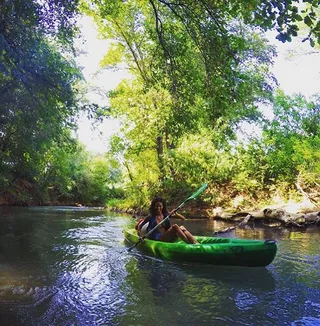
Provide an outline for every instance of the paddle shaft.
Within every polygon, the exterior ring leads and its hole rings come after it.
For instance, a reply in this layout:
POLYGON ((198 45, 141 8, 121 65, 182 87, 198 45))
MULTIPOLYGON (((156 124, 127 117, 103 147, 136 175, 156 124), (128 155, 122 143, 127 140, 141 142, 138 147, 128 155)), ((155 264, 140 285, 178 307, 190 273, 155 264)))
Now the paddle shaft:
POLYGON ((144 241, 145 237, 146 238, 153 232, 161 225, 171 216, 184 206, 186 203, 192 199, 195 199, 207 186, 207 184, 204 184, 200 189, 188 198, 175 209, 173 211, 172 210, 168 216, 167 216, 161 221, 152 229, 148 232, 142 237, 139 237, 139 241, 129 248, 128 249, 129 252, 139 244, 144 241))

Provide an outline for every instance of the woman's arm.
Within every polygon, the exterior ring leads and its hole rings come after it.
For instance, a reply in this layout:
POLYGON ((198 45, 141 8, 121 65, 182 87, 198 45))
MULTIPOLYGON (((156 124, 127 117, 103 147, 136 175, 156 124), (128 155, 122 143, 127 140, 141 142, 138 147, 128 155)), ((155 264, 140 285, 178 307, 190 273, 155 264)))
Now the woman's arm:
POLYGON ((141 227, 146 224, 146 223, 150 221, 151 217, 150 213, 148 216, 146 216, 141 224, 141 227))
POLYGON ((140 218, 136 224, 135 229, 139 231, 143 226, 144 225, 148 222, 150 221, 151 215, 149 215, 144 218, 140 218))
POLYGON ((170 216, 175 217, 181 220, 185 220, 186 219, 183 215, 176 212, 170 216))

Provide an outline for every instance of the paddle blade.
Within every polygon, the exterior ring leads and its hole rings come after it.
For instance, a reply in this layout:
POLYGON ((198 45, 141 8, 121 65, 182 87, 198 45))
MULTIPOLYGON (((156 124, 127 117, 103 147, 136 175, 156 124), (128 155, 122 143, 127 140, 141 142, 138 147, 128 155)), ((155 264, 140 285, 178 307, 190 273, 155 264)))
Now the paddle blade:
POLYGON ((203 184, 199 189, 188 198, 185 202, 186 202, 192 199, 195 199, 207 188, 208 184, 203 184))
POLYGON ((128 251, 130 251, 143 241, 143 239, 141 238, 139 238, 138 242, 135 243, 135 244, 128 248, 128 251))

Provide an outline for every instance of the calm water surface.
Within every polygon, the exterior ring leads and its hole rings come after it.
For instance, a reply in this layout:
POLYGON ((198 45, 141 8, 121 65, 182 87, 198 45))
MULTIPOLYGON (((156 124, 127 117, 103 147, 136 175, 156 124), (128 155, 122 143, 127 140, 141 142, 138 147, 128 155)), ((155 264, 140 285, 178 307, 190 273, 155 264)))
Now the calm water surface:
MULTIPOLYGON (((223 236, 256 239, 276 239, 278 243, 278 253, 273 263, 266 268, 227 267, 170 263, 141 255, 137 249, 128 253, 121 230, 134 224, 131 217, 94 209, 62 207, 0 208, 0 325, 181 325, 320 325, 320 228, 314 228, 307 231, 295 231, 270 228, 257 228, 230 232, 223 236)), ((212 235, 214 230, 220 229, 224 226, 213 221, 191 220, 182 222, 195 234, 212 235)))

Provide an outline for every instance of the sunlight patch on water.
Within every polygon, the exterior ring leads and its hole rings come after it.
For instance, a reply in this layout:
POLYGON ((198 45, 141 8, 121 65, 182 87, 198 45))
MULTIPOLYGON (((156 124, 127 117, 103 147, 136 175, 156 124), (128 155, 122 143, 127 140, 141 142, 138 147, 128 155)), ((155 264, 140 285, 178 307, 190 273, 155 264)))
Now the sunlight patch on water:
POLYGON ((254 305, 257 304, 258 300, 256 296, 252 295, 251 293, 245 292, 238 292, 235 298, 235 303, 237 307, 241 310, 251 310, 254 305))

